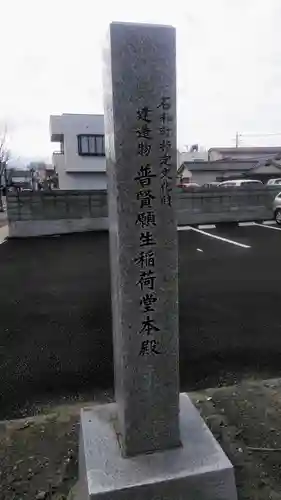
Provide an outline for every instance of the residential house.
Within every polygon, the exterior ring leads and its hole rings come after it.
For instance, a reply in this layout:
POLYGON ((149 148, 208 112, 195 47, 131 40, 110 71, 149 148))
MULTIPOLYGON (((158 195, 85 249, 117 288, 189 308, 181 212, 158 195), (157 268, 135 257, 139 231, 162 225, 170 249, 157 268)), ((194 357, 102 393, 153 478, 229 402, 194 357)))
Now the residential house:
POLYGON ((208 159, 208 151, 198 146, 198 144, 195 144, 188 147, 187 146, 185 151, 179 151, 178 149, 177 156, 177 162, 179 168, 181 164, 185 162, 194 161, 207 161, 208 159))
POLYGON ((7 187, 18 189, 32 189, 33 187, 32 171, 29 169, 25 169, 7 168, 6 175, 6 183, 7 187))
POLYGON ((213 147, 208 150, 208 161, 227 160, 246 160, 244 159, 253 160, 260 160, 274 158, 279 155, 281 156, 281 147, 213 147))
POLYGON ((35 166, 35 171, 38 184, 38 189, 50 189, 57 188, 58 186, 58 176, 54 166, 51 164, 47 164, 43 162, 38 162, 37 166, 35 166))
POLYGON ((263 163, 253 160, 223 160, 219 161, 195 162, 185 162, 178 168, 178 177, 180 182, 194 182, 202 185, 213 182, 220 182, 226 180, 241 178, 248 178, 260 180, 266 183, 271 178, 281 177, 281 166, 277 162, 268 164, 263 163))
POLYGON ((238 177, 244 172, 249 170, 255 166, 257 162, 249 161, 235 161, 212 161, 190 162, 184 162, 178 170, 178 176, 182 182, 194 182, 200 185, 213 182, 226 180, 224 179, 238 177))
POLYGON ((271 147, 254 148, 211 148, 208 152, 208 161, 185 161, 178 167, 178 176, 179 182, 194 182, 203 185, 211 182, 222 181, 229 179, 246 178, 250 178, 260 180, 265 183, 272 178, 281 177, 281 148, 271 147))
POLYGON ((53 165, 58 175, 59 189, 91 189, 102 190, 107 188, 105 152, 104 145, 104 119, 103 115, 72 114, 63 114, 50 116, 50 133, 52 142, 57 142, 59 146, 57 151, 53 153, 53 165))

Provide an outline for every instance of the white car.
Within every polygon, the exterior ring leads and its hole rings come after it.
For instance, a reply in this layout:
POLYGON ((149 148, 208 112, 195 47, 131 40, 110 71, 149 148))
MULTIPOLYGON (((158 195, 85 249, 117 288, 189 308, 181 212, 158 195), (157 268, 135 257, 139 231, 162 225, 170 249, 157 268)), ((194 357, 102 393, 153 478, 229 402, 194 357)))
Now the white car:
POLYGON ((277 223, 277 224, 281 225, 281 191, 275 198, 273 202, 273 207, 274 217, 277 223))
POLYGON ((267 185, 281 185, 281 178, 277 178, 273 179, 270 179, 267 183, 267 185))
POLYGON ((258 180, 244 179, 236 179, 238 180, 234 180, 224 181, 220 183, 219 183, 218 187, 239 187, 244 186, 242 187, 250 186, 254 186, 256 185, 257 187, 264 184, 262 182, 258 180))
POLYGON ((199 184, 192 182, 188 183, 184 183, 179 185, 182 189, 190 189, 199 188, 200 186, 199 184))

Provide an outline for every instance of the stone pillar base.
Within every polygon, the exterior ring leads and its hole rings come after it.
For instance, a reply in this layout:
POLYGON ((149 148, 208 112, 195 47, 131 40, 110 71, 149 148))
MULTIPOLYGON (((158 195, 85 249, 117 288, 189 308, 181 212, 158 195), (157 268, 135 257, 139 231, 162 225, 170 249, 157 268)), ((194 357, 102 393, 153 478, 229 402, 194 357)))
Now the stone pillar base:
POLYGON ((233 467, 186 394, 181 394, 180 399, 180 424, 182 447, 171 450, 142 455, 130 458, 122 458, 112 423, 116 417, 116 404, 109 404, 92 408, 84 408, 81 413, 81 423, 79 469, 79 481, 71 498, 78 500, 198 500, 236 500, 237 498, 233 467))

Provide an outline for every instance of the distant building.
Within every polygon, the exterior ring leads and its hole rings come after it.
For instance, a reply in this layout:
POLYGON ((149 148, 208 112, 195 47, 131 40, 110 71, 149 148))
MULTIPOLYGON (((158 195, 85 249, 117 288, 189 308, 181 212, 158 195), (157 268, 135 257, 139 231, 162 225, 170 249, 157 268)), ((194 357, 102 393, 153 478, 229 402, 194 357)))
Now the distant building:
POLYGON ((279 155, 281 160, 281 147, 219 147, 213 147, 208 150, 208 161, 227 160, 258 160, 274 158, 279 155))
POLYGON ((208 151, 202 148, 201 148, 196 144, 190 146, 185 150, 187 151, 178 151, 178 168, 182 163, 186 162, 193 161, 207 161, 208 159, 208 151))
POLYGON ((38 189, 53 189, 58 187, 58 176, 55 168, 52 164, 48 164, 44 162, 32 162, 29 166, 34 172, 34 177, 37 182, 38 189))
POLYGON ((226 148, 214 147, 216 148, 210 148, 203 159, 199 160, 199 151, 190 151, 180 154, 178 164, 178 182, 194 182, 203 185, 212 182, 219 182, 227 179, 250 178, 261 180, 266 183, 270 179, 276 177, 281 177, 281 147, 248 147, 226 148), (192 158, 190 155, 198 155, 192 158))
POLYGON ((103 190, 107 187, 105 154, 104 143, 104 119, 103 115, 72 114, 63 114, 50 116, 50 129, 51 141, 59 143, 59 150, 53 153, 53 165, 58 175, 59 189, 90 189, 103 190))
POLYGON ((29 169, 25 169, 7 168, 6 175, 6 181, 7 187, 12 187, 16 189, 31 189, 33 188, 33 184, 32 173, 29 169))
POLYGON ((231 160, 192 162, 188 161, 183 163, 178 169, 178 176, 179 182, 194 182, 203 185, 211 182, 222 181, 229 179, 246 178, 261 180, 266 183, 270 178, 281 177, 281 162, 279 163, 275 160, 268 160, 266 159, 262 161, 245 159, 246 160, 233 159, 231 160))

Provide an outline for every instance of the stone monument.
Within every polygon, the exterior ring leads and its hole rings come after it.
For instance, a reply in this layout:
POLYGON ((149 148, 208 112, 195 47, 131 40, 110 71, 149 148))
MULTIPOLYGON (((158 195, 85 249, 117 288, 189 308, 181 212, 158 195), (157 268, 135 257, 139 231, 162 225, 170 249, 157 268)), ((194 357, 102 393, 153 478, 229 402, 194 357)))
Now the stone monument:
POLYGON ((177 230, 173 200, 176 171, 176 80, 175 31, 173 27, 119 23, 111 23, 105 55, 104 74, 104 102, 109 212, 115 383, 115 403, 86 409, 81 412, 80 464, 77 500, 101 499, 140 500, 185 500, 236 500, 236 493, 233 469, 230 463, 186 395, 179 395, 177 248, 177 230))

